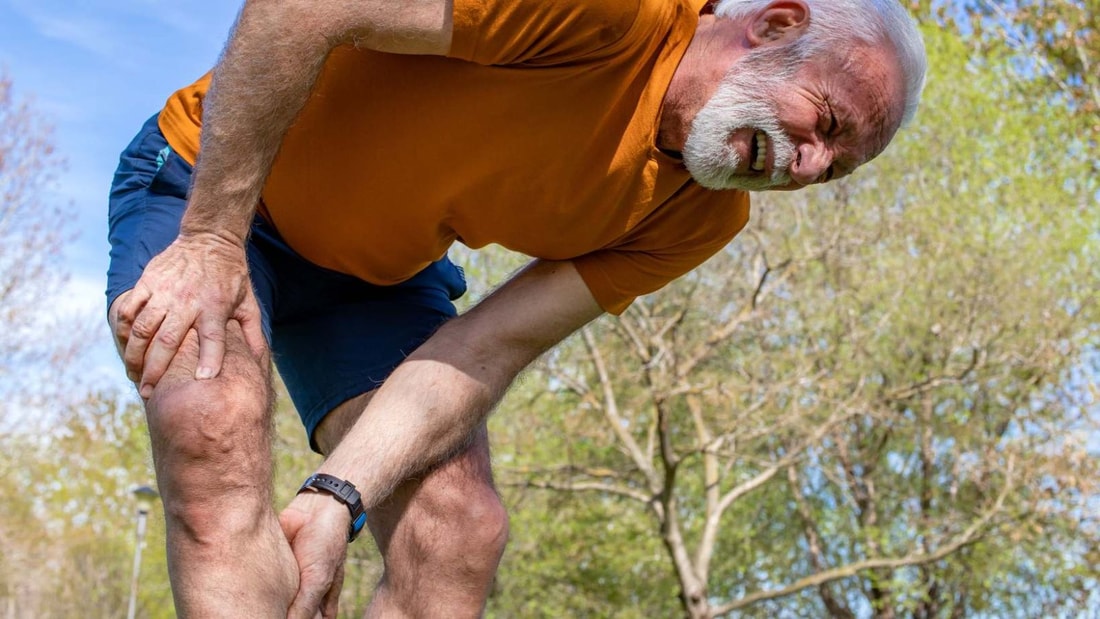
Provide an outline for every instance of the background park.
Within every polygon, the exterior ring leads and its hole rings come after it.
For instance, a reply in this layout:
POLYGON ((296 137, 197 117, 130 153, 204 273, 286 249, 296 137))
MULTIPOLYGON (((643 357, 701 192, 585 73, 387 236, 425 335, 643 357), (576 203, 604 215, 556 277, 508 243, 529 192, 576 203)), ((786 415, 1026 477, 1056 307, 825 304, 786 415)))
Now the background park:
MULTIPOLYGON (((619 316, 601 319, 543 358, 518 382, 490 423, 498 482, 512 516, 512 539, 486 613, 491 617, 1100 617, 1100 2, 1096 0, 919 0, 910 4, 924 29, 932 69, 921 112, 886 154, 848 179, 796 194, 757 196, 750 227, 708 264, 619 316)), ((215 60, 234 17, 235 2, 144 0, 0 0, 0 618, 124 617, 132 596, 136 617, 173 617, 165 564, 161 507, 153 502, 137 580, 132 579, 137 542, 134 489, 153 481, 145 421, 104 328, 102 285, 106 264, 106 192, 119 150, 173 90, 201 75, 215 60)), ((317 462, 284 395, 277 407, 277 503, 282 506, 317 462)), ((340 616, 360 617, 380 568, 377 551, 366 537, 351 547, 340 616)), ((503 251, 459 252, 476 298, 521 262, 503 251)))

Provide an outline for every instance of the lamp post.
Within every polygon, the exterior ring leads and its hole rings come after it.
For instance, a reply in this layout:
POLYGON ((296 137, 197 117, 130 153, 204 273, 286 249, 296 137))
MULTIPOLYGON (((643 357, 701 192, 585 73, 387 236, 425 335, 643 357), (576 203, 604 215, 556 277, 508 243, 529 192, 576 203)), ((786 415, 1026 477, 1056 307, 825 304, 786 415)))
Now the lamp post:
POLYGON ((133 489, 132 493, 137 503, 136 540, 127 619, 134 619, 136 611, 136 602, 141 560, 148 514, 152 506, 159 496, 156 490, 149 486, 140 486, 133 489))

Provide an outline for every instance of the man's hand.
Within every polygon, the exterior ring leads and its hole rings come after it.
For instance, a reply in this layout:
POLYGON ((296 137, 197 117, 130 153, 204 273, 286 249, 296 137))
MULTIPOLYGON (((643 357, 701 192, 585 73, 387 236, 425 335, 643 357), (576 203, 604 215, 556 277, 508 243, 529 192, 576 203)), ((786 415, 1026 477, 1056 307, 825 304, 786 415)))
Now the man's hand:
POLYGON ((279 520, 297 561, 300 575, 299 589, 288 611, 288 619, 314 619, 318 616, 328 619, 336 619, 343 579, 350 517, 348 509, 331 496, 321 493, 305 493, 297 496, 280 515, 279 520))
POLYGON ((115 336, 120 346, 128 377, 138 385, 141 396, 147 399, 169 365, 190 329, 196 329, 199 341, 199 354, 195 379, 212 378, 220 372, 225 351, 226 325, 231 318, 240 322, 247 343, 257 356, 264 354, 266 346, 262 331, 259 309, 252 291, 243 245, 217 235, 204 233, 180 236, 148 265, 134 289, 122 299, 114 321, 115 336))

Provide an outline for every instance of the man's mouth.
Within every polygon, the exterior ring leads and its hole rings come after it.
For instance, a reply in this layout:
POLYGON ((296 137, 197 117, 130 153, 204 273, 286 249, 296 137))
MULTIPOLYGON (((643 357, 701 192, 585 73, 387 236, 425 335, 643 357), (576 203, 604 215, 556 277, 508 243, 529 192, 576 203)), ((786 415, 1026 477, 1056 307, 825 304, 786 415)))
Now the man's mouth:
POLYGON ((751 151, 754 155, 754 159, 751 166, 752 170, 760 172, 764 171, 767 154, 767 135, 762 131, 756 131, 751 144, 751 151))

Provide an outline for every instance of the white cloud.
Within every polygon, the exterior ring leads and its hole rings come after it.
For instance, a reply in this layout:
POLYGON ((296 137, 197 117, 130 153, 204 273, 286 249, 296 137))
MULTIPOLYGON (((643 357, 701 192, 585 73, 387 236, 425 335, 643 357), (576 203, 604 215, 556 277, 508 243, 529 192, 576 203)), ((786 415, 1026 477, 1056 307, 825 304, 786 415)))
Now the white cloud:
POLYGON ((66 43, 110 60, 121 60, 124 56, 119 34, 110 24, 98 18, 72 15, 66 16, 38 13, 32 13, 28 16, 43 36, 66 43))
POLYGON ((219 49, 224 41, 235 16, 235 4, 208 0, 190 3, 185 7, 172 3, 150 0, 111 1, 95 0, 75 4, 68 0, 12 0, 9 5, 32 25, 40 36, 101 58, 118 67, 130 70, 148 66, 148 62, 168 56, 185 55, 196 49, 219 49))

